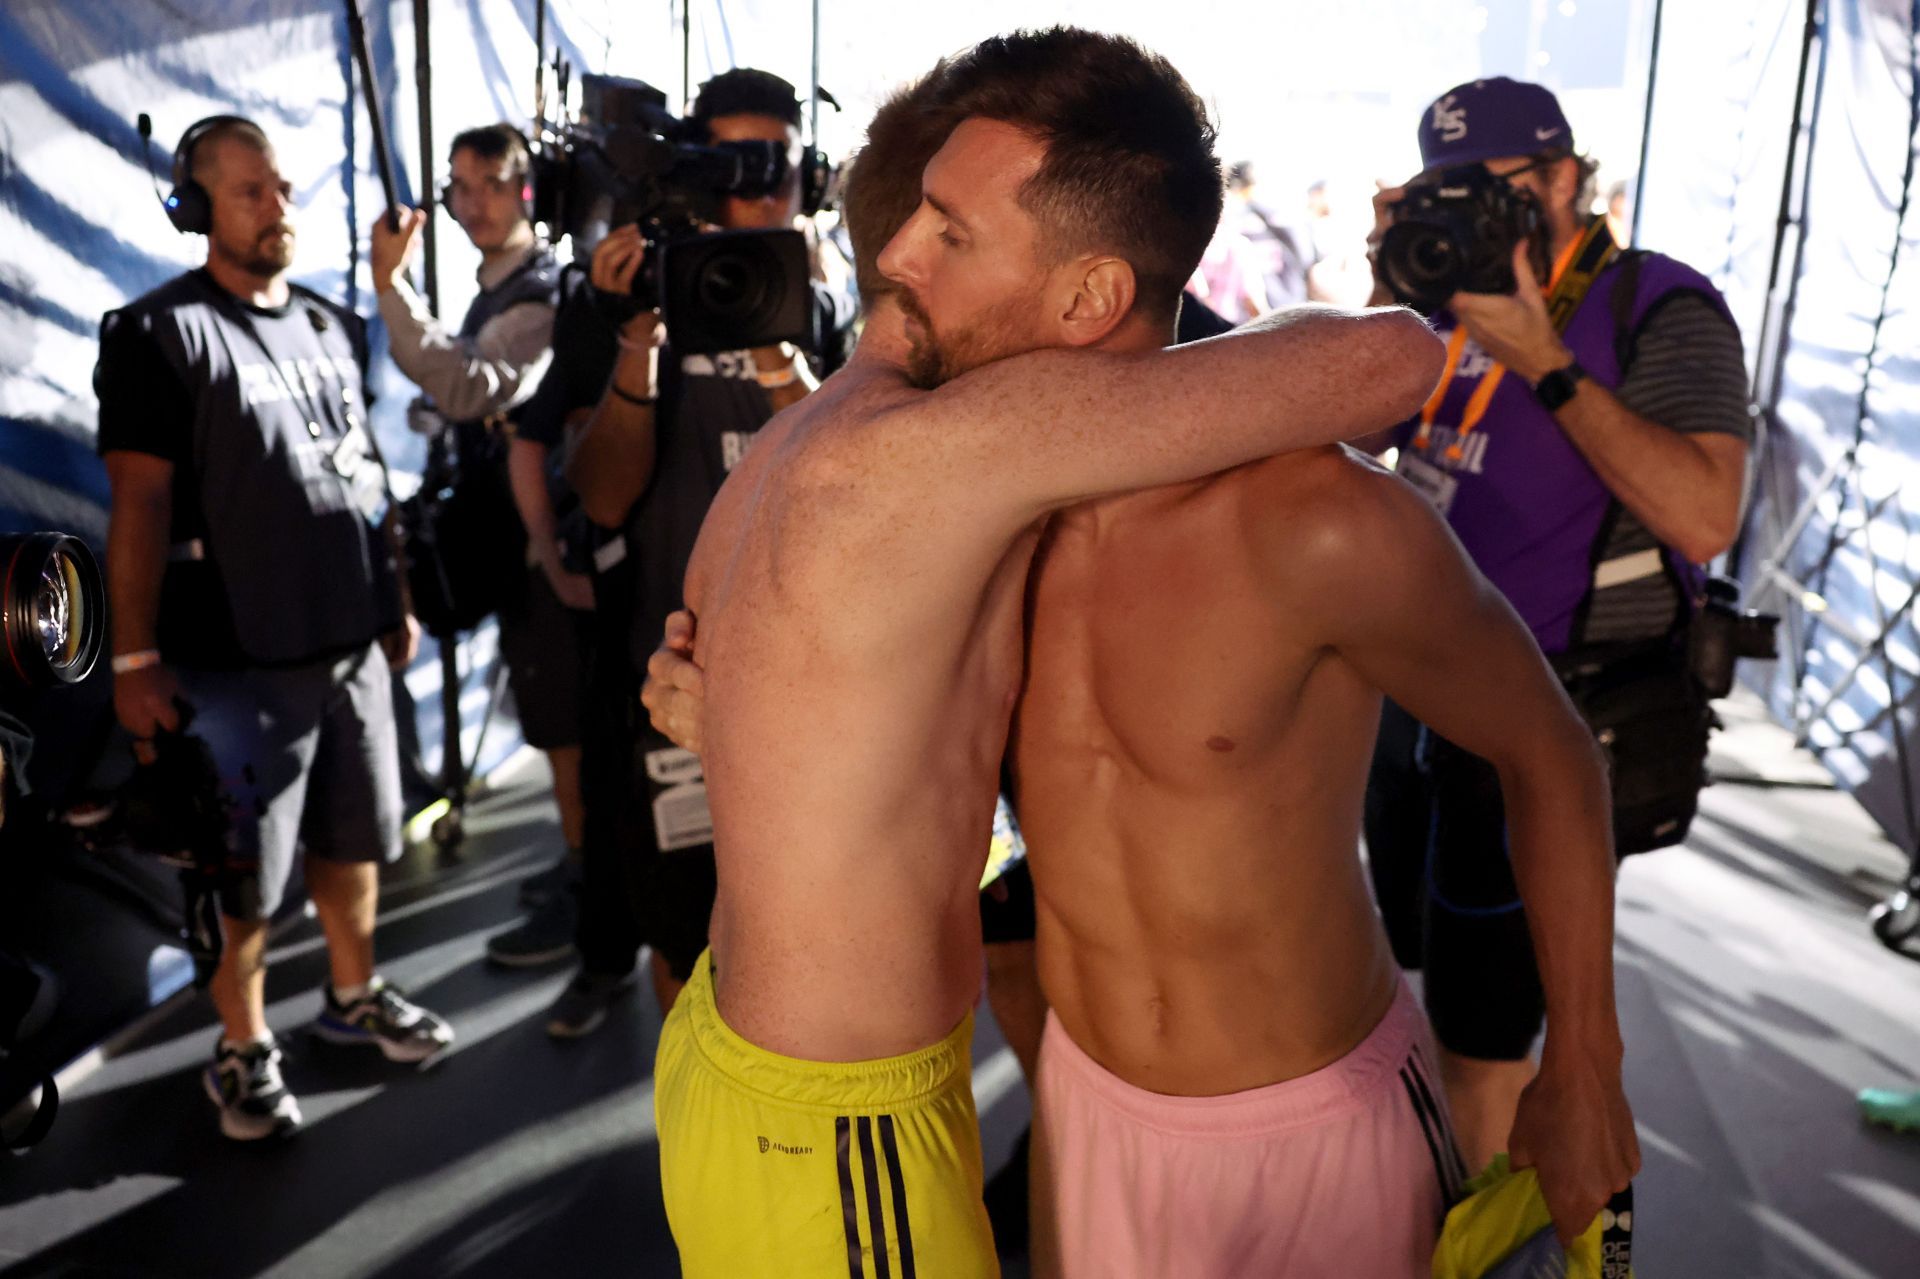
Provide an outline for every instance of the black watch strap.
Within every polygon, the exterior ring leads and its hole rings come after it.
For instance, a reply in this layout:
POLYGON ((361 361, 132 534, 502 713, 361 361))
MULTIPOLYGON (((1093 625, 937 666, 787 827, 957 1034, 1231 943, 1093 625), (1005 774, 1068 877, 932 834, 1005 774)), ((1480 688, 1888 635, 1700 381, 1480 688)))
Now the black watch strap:
POLYGON ((1587 372, 1576 360, 1542 377, 1534 386, 1534 393, 1539 402, 1550 412, 1556 411, 1575 395, 1578 382, 1588 376, 1587 372))

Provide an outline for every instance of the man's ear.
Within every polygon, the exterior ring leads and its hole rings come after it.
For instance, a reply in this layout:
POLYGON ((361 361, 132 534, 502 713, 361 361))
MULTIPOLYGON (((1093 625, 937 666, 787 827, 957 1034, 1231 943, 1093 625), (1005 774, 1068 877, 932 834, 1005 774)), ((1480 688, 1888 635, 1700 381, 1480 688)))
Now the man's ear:
POLYGON ((1576 157, 1569 155, 1554 163, 1548 170, 1549 188, 1555 207, 1564 207, 1572 205, 1578 193, 1581 182, 1581 163, 1576 157))
POLYGON ((1082 259, 1065 281, 1071 289, 1058 316, 1061 335, 1067 345, 1090 346, 1102 341, 1132 313, 1138 286, 1131 263, 1111 255, 1082 259))

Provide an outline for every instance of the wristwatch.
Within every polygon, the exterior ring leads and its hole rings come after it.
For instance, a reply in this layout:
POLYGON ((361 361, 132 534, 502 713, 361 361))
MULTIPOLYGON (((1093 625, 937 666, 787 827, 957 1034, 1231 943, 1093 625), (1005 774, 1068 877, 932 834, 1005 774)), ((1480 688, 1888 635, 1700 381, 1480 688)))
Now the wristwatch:
POLYGON ((1588 376, 1587 372, 1576 360, 1547 374, 1535 383, 1533 390, 1538 401, 1550 412, 1556 411, 1572 398, 1576 392, 1578 382, 1588 376))

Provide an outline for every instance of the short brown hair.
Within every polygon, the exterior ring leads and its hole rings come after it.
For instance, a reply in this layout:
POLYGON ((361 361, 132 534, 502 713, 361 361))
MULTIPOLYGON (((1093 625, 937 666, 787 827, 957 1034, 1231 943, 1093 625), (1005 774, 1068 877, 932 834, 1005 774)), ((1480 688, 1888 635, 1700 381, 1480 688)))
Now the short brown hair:
POLYGON ((857 286, 867 308, 898 287, 880 272, 877 259, 887 244, 912 215, 922 200, 922 174, 958 122, 957 115, 937 108, 933 99, 946 66, 943 62, 922 78, 896 91, 878 109, 868 129, 866 141, 850 162, 841 193, 841 211, 852 247, 857 286))
POLYGON ((463 149, 471 151, 483 160, 494 161, 505 159, 509 162, 511 176, 515 179, 524 179, 531 169, 530 147, 525 135, 512 125, 503 122, 469 129, 455 135, 449 147, 449 157, 463 149))
POLYGON ((237 117, 223 119, 200 132, 183 158, 190 178, 204 186, 204 176, 208 170, 215 145, 224 140, 234 140, 258 152, 269 153, 273 150, 271 143, 262 129, 251 121, 237 117))
POLYGON ((939 110, 1000 121, 1031 132, 1045 144, 1047 157, 1019 193, 1022 205, 1041 223, 1043 248, 1056 262, 1083 251, 1105 251, 1125 259, 1135 271, 1138 306, 1154 315, 1172 315, 1220 220, 1223 202, 1221 166, 1215 152, 1216 132, 1200 99, 1169 61, 1128 39, 1066 26, 989 38, 957 57, 944 70, 935 98, 939 110))

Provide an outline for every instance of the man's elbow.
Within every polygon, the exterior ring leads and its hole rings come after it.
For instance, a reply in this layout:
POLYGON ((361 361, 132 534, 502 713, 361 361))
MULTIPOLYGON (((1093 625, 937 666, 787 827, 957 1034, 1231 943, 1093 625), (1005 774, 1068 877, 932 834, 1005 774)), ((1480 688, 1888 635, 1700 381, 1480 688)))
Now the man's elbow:
POLYGON ((1731 502, 1699 507, 1671 541, 1672 548, 1689 563, 1705 565, 1726 553, 1737 539, 1740 525, 1738 497, 1731 502))
POLYGON ((1444 370, 1445 346, 1422 317, 1410 309, 1394 306, 1367 311, 1363 322, 1369 326, 1376 366, 1377 383, 1392 401, 1392 420, 1397 421, 1414 414, 1426 401, 1444 370))

